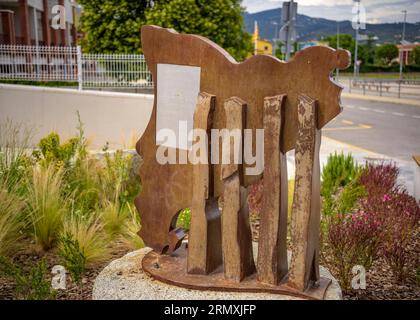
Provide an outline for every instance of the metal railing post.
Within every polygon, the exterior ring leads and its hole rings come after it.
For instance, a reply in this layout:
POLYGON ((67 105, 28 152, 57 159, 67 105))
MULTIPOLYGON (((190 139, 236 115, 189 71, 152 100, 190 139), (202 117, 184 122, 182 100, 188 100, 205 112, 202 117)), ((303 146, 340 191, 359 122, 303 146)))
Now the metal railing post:
POLYGON ((401 80, 398 80, 398 98, 402 97, 401 96, 401 80))
POLYGON ((82 59, 82 55, 81 46, 77 46, 77 66, 78 74, 77 72, 78 78, 78 90, 80 90, 80 92, 83 88, 83 72, 82 68, 83 66, 82 59))

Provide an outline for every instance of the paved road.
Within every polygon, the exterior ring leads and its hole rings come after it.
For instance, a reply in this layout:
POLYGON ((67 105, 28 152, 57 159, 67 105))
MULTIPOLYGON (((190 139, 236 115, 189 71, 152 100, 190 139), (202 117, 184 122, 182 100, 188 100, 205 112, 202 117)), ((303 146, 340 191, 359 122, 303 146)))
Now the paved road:
POLYGON ((420 154, 420 107, 405 105, 388 103, 367 101, 347 98, 342 98, 343 112, 323 129, 323 135, 349 144, 391 157, 403 160, 411 160, 412 154, 420 154))

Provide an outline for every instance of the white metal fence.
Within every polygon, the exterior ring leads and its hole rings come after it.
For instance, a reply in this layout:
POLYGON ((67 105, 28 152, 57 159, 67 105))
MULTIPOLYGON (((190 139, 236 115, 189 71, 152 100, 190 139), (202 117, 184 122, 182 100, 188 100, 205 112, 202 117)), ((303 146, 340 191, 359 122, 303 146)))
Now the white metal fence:
POLYGON ((36 46, 12 45, 0 45, 0 79, 13 80, 77 82, 80 89, 85 88, 143 88, 147 89, 153 86, 151 75, 148 69, 143 55, 137 54, 82 54, 80 47, 58 47, 36 46))

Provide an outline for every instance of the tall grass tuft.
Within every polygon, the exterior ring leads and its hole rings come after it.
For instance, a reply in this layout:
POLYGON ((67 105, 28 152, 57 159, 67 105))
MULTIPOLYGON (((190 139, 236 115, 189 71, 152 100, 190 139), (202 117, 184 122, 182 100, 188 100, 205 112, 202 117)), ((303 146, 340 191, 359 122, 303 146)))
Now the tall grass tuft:
POLYGON ((23 218, 22 212, 24 205, 23 201, 13 193, 8 191, 7 184, 6 182, 0 182, 0 256, 5 255, 9 255, 16 252, 19 247, 20 242, 19 241, 23 235, 23 229, 25 225, 23 218))
POLYGON ((124 226, 127 220, 128 216, 128 210, 126 205, 120 207, 118 201, 114 202, 106 201, 102 210, 100 214, 101 221, 103 222, 104 230, 106 234, 111 241, 115 240, 124 230, 124 226))
POLYGON ((130 249, 134 250, 143 248, 144 244, 142 240, 138 234, 141 228, 141 223, 140 218, 135 208, 131 205, 127 205, 128 210, 129 214, 124 224, 124 228, 122 232, 122 241, 125 246, 130 249))
POLYGON ((5 183, 9 192, 13 189, 15 191, 22 191, 18 190, 30 164, 30 159, 27 154, 29 149, 30 140, 32 136, 32 131, 23 127, 22 125, 16 124, 9 120, 0 122, 0 182, 5 183))
MULTIPOLYGON (((84 263, 88 266, 102 262, 108 258, 110 251, 109 242, 104 232, 102 223, 94 213, 90 213, 86 215, 83 215, 78 212, 73 212, 67 216, 64 222, 63 232, 62 235, 68 238, 69 237, 75 242, 77 242, 78 249, 84 258, 84 263)), ((61 255, 65 260, 69 258, 65 254, 62 241, 61 243, 60 241, 59 250, 62 254, 61 255)))
POLYGON ((35 165, 32 172, 32 176, 27 183, 28 190, 27 193, 27 198, 29 217, 33 230, 33 234, 38 245, 44 250, 48 250, 52 248, 56 242, 58 238, 63 225, 63 220, 67 210, 66 205, 66 201, 60 198, 63 174, 63 170, 58 170, 52 165, 45 167, 35 165))

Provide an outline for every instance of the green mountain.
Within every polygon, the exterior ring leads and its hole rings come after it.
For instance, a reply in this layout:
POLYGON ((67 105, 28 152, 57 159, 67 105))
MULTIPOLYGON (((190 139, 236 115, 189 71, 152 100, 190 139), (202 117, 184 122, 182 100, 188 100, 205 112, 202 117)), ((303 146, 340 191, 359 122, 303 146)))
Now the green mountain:
MULTIPOLYGON (((298 41, 318 40, 331 35, 335 35, 337 31, 337 21, 320 18, 313 18, 306 15, 298 14, 297 21, 298 41)), ((281 15, 281 8, 254 13, 253 14, 247 13, 244 14, 245 25, 248 32, 252 33, 254 29, 254 21, 258 22, 260 37, 266 39, 273 40, 276 36, 276 26, 273 22, 280 23, 281 15)), ((366 24, 366 29, 360 31, 360 34, 372 35, 378 37, 378 43, 383 43, 387 42, 394 43, 399 43, 403 27, 402 23, 384 23, 380 24, 366 24)), ((406 40, 412 42, 420 42, 420 22, 415 24, 411 23, 406 23, 406 40)), ((354 36, 355 32, 351 25, 351 21, 339 21, 340 32, 350 34, 354 36)))

